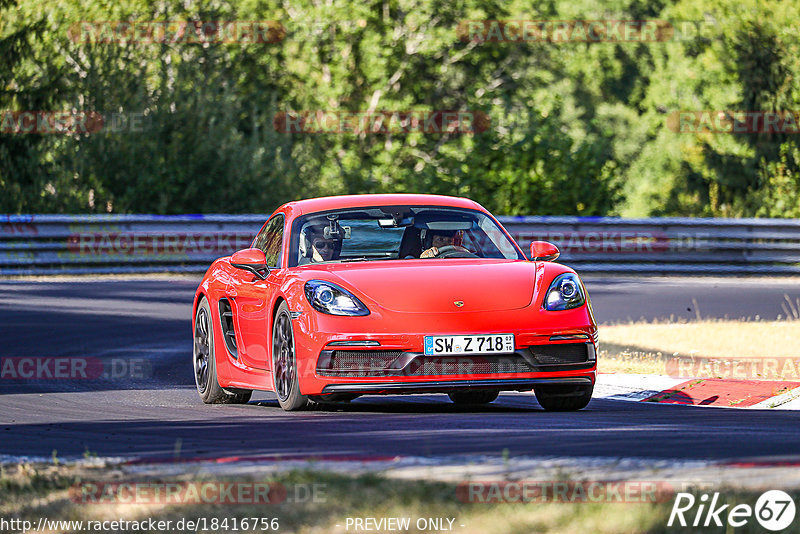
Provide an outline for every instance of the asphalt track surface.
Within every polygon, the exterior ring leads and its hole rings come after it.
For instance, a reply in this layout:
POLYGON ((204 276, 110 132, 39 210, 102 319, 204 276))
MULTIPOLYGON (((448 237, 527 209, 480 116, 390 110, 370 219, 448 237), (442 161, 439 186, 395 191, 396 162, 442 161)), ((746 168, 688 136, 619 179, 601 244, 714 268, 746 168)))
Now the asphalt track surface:
MULTIPOLYGON (((187 278, 151 279, 43 282, 0 280, 0 357, 49 356, 86 356, 113 363, 137 362, 135 370, 120 367, 106 380, 28 382, 0 379, 0 457, 50 457, 54 450, 61 459, 79 458, 87 452, 101 456, 153 459, 180 457, 237 457, 254 458, 295 455, 381 457, 400 455, 501 455, 505 448, 513 456, 625 457, 699 459, 785 458, 797 454, 800 441, 800 412, 723 409, 613 401, 594 399, 586 409, 575 413, 548 413, 541 410, 532 394, 506 394, 489 406, 476 410, 456 407, 443 395, 365 397, 337 409, 284 413, 270 393, 257 393, 247 406, 205 406, 195 394, 190 364, 191 344, 190 304, 197 280, 187 278)), ((587 283, 598 321, 606 323, 642 318, 695 318, 698 308, 702 317, 778 317, 785 294, 800 299, 800 280, 709 278, 588 278, 587 283)))

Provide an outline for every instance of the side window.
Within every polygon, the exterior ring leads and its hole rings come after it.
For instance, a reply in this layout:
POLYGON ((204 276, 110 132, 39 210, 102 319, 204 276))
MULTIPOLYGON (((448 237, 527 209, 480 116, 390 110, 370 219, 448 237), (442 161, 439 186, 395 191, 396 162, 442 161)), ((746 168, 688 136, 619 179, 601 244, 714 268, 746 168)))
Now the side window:
POLYGON ((284 218, 283 214, 279 214, 269 221, 254 240, 253 246, 262 250, 266 256, 268 267, 280 267, 282 245, 284 225, 284 218))

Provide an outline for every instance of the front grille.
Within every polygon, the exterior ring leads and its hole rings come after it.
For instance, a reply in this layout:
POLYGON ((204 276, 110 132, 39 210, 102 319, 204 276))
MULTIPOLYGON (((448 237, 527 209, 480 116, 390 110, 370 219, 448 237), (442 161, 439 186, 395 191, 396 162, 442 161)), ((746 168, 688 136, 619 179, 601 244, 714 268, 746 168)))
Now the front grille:
POLYGON ((534 372, 534 369, 521 357, 513 354, 505 356, 489 356, 433 357, 421 357, 414 360, 403 374, 410 376, 449 375, 521 373, 534 372))
POLYGON ((583 363, 588 361, 587 343, 568 343, 566 344, 536 345, 528 348, 533 360, 538 365, 557 365, 583 363))
POLYGON ((536 370, 517 354, 490 356, 456 356, 434 357, 413 353, 403 353, 399 351, 327 351, 322 353, 318 362, 317 372, 324 376, 375 377, 400 376, 437 376, 475 374, 528 373, 536 370))

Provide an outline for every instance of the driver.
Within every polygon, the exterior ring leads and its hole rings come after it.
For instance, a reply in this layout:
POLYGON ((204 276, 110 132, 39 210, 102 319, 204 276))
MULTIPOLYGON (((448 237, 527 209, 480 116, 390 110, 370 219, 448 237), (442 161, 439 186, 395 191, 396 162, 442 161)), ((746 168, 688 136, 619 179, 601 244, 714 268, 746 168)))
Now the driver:
POLYGON ((334 260, 341 248, 341 244, 334 239, 328 239, 324 237, 324 227, 314 227, 308 226, 301 233, 301 245, 300 250, 301 258, 298 264, 316 263, 334 260))
POLYGON ((427 230, 425 238, 425 244, 428 248, 421 253, 420 258, 431 258, 437 256, 439 253, 439 249, 446 246, 452 246, 456 244, 457 231, 433 230, 427 230))
POLYGON ((312 246, 312 261, 315 262, 329 261, 333 259, 335 248, 335 241, 321 237, 313 239, 312 246))

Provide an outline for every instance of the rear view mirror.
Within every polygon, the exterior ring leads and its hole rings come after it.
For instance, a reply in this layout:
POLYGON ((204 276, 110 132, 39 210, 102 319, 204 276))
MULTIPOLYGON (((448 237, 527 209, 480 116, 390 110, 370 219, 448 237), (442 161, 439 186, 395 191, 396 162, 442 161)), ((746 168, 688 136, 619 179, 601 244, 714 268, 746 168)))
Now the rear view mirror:
POLYGON ((393 228, 413 226, 415 219, 412 217, 405 217, 403 218, 394 218, 378 219, 378 223, 381 228, 393 228))
POLYGON ((560 253, 559 249, 552 243, 544 241, 535 241, 531 243, 531 259, 534 261, 552 261, 558 258, 560 253))
POLYGON ((264 280, 269 274, 269 269, 266 263, 265 253, 261 250, 257 248, 249 248, 235 252, 231 257, 230 262, 233 267, 249 271, 264 280))

